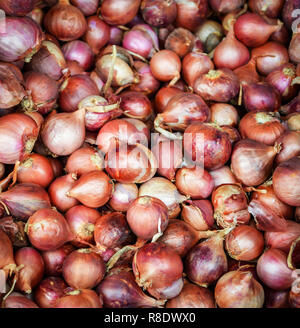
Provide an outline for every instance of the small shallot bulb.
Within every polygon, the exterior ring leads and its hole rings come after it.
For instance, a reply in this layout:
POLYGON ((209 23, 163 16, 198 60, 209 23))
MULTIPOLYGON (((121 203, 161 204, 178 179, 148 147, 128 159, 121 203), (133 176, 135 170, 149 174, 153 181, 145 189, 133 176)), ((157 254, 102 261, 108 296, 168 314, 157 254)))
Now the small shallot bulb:
POLYGON ((120 183, 116 183, 114 186, 114 190, 112 194, 112 196, 109 202, 109 204, 115 211, 126 212, 129 208, 131 204, 138 196, 138 189, 137 185, 133 183, 129 184, 120 183))
POLYGON ((181 292, 178 296, 170 300, 166 304, 166 308, 214 308, 216 307, 213 293, 209 289, 192 284, 186 281, 181 292))
POLYGON ((221 308, 262 308, 264 303, 264 290, 262 286, 253 276, 252 272, 234 271, 230 271, 222 276, 219 280, 216 285, 215 292, 215 296, 217 305, 221 308))
POLYGON ((143 196, 136 199, 130 206, 127 212, 127 221, 131 229, 135 235, 141 239, 145 240, 149 240, 154 237, 157 233, 161 234, 165 230, 167 226, 169 221, 168 214, 168 209, 166 205, 160 200, 156 198, 148 196, 143 196))
POLYGON ((68 255, 63 264, 63 276, 68 285, 74 288, 79 289, 91 289, 98 285, 103 278, 105 273, 105 267, 104 263, 102 259, 98 254, 94 253, 89 249, 82 248, 75 251, 68 255))
POLYGON ((228 166, 224 166, 218 169, 214 170, 213 170, 209 172, 212 177, 214 180, 215 187, 217 187, 223 184, 234 184, 238 182, 231 170, 228 166))
POLYGON ((237 109, 233 106, 229 104, 223 103, 215 103, 210 107, 211 111, 211 122, 216 124, 220 126, 226 125, 229 126, 236 126, 238 123, 239 119, 239 115, 237 109))
POLYGON ((194 36, 189 30, 180 27, 175 29, 168 35, 168 36, 165 42, 165 49, 171 50, 175 52, 180 58, 184 57, 186 54, 190 53, 193 48, 194 44, 195 37, 194 36))
POLYGON ((255 259, 262 253, 264 246, 264 239, 262 233, 255 228, 251 226, 245 225, 238 226, 227 235, 225 241, 226 250, 231 257, 239 261, 250 261, 255 259))

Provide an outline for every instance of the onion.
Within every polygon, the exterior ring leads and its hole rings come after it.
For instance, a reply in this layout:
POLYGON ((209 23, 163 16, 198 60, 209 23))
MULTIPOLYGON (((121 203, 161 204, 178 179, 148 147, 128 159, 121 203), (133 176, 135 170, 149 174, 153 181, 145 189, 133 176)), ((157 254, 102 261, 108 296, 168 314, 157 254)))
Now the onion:
POLYGON ((160 85, 159 81, 155 78, 151 72, 150 66, 146 63, 139 61, 135 61, 134 63, 134 67, 136 70, 138 74, 139 78, 139 82, 135 84, 131 85, 130 89, 133 91, 141 92, 147 95, 151 95, 158 90, 158 89, 160 85))
POLYGON ((226 68, 234 70, 235 69, 246 64, 250 60, 250 55, 249 51, 245 45, 237 40, 235 36, 236 30, 234 30, 235 23, 231 22, 229 31, 225 39, 219 44, 217 46, 214 51, 214 63, 217 68, 226 68))
POLYGON ((64 156, 72 154, 76 150, 80 148, 84 141, 85 135, 85 127, 84 123, 85 115, 85 110, 78 110, 72 113, 62 113, 52 114, 47 117, 43 126, 41 133, 41 137, 46 147, 53 153, 60 156, 64 156))
POLYGON ((267 246, 279 249, 287 253, 289 252, 291 244, 300 236, 300 224, 290 220, 288 220, 286 230, 281 232, 269 232, 265 233, 265 238, 266 244, 267 246))
POLYGON ((71 61, 76 61, 85 71, 90 69, 93 63, 93 54, 92 50, 88 44, 84 42, 79 40, 75 40, 64 44, 62 48, 63 53, 66 60, 71 61))
POLYGON ((62 175, 62 172, 63 168, 62 164, 60 160, 56 158, 51 157, 49 158, 48 159, 51 165, 53 170, 54 176, 56 178, 62 175))
POLYGON ((192 168, 181 168, 177 171, 176 176, 176 186, 181 193, 191 197, 193 199, 208 198, 211 194, 213 190, 214 186, 214 181, 210 174, 205 170, 200 167, 196 166, 192 168))
POLYGON ((123 33, 122 30, 114 26, 111 26, 110 28, 110 32, 108 44, 115 45, 120 45, 122 41, 123 37, 123 33))
MULTIPOLYGON (((9 238, 7 234, 1 229, 0 230, 0 244, 1 248, 0 261, 0 267, 1 271, 3 270, 5 274, 5 278, 10 274, 16 269, 16 263, 14 258, 13 247, 12 243, 9 238)), ((2 281, 1 283, 1 288, 2 286, 2 281)), ((4 283, 4 288, 5 286, 5 281, 4 283)))
POLYGON ((247 64, 238 68, 234 70, 234 72, 237 76, 242 86, 246 85, 244 84, 249 84, 256 83, 260 81, 260 77, 257 72, 256 67, 256 59, 252 58, 251 58, 247 64))
POLYGON ((25 95, 25 91, 22 85, 23 83, 23 77, 21 72, 15 65, 8 63, 0 63, 0 88, 1 92, 0 97, 0 108, 4 109, 7 108, 11 108, 19 104, 25 95))
POLYGON ((267 290, 265 287, 265 307, 268 308, 288 308, 290 307, 289 300, 289 291, 279 291, 273 290, 268 288, 267 290))
POLYGON ((289 130, 294 131, 300 132, 300 113, 292 113, 285 119, 287 119, 286 122, 289 129, 289 130))
POLYGON ((246 138, 260 142, 270 146, 274 144, 280 136, 282 136, 285 131, 285 129, 277 115, 273 112, 250 112, 243 117, 240 122, 239 126, 239 130, 243 138, 246 138))
POLYGON ((56 82, 45 74, 31 71, 24 74, 25 81, 25 85, 28 95, 28 96, 23 99, 22 103, 22 107, 26 110, 30 111, 34 110, 38 110, 42 114, 46 114, 50 111, 55 107, 58 96, 58 86, 56 82))
POLYGON ((8 296, 4 302, 3 307, 6 308, 38 308, 37 304, 35 303, 25 296, 19 293, 14 292, 8 296))
POLYGON ((140 4, 140 0, 130 0, 125 2, 121 0, 103 0, 100 8, 101 10, 101 14, 105 22, 111 25, 124 25, 130 22, 136 15, 138 11, 140 4))
POLYGON ((156 93, 154 102, 155 106, 155 109, 157 113, 163 113, 166 109, 168 103, 174 96, 185 93, 183 91, 179 89, 174 86, 175 87, 164 87, 160 88, 158 92, 156 93))
POLYGON ((142 287, 148 291, 151 295, 158 299, 168 299, 176 297, 181 291, 183 284, 182 278, 183 266, 181 259, 173 250, 162 244, 158 243, 150 243, 145 245, 135 253, 133 261, 133 270, 136 281, 140 287, 142 287))
POLYGON ((238 17, 234 26, 234 30, 237 38, 245 45, 253 48, 261 46, 265 44, 273 33, 277 31, 281 28, 281 24, 272 25, 268 23, 259 15, 255 13, 247 13, 238 17))
POLYGON ((114 190, 111 198, 109 202, 109 204, 115 211, 126 212, 128 209, 130 205, 138 196, 138 189, 135 183, 131 184, 117 183, 114 186, 114 190))
POLYGON ((44 188, 48 187, 54 178, 54 173, 50 161, 45 157, 41 155, 37 154, 31 154, 21 165, 18 170, 17 177, 19 183, 32 183, 37 184, 44 188))
POLYGON ((220 231, 220 232, 206 240, 201 242, 192 248, 188 253, 185 259, 185 272, 190 281, 191 281, 202 287, 207 287, 217 281, 228 269, 228 264, 225 252, 223 246, 224 235, 228 232, 225 230, 220 231))
POLYGON ((102 302, 98 295, 97 295, 95 291, 87 289, 77 290, 75 290, 71 289, 70 291, 66 291, 64 296, 63 296, 57 300, 56 304, 56 308, 102 308, 102 302))
POLYGON ((184 28, 180 27, 175 29, 174 29, 168 36, 165 42, 165 48, 174 52, 181 58, 190 53, 194 46, 195 38, 193 34, 188 30, 184 28))
POLYGON ((99 0, 71 0, 71 4, 75 6, 81 10, 85 16, 90 16, 96 13, 97 10, 99 5, 99 0))
POLYGON ((135 125, 135 123, 142 123, 141 121, 135 120, 116 119, 108 122, 101 128, 98 134, 97 139, 97 146, 103 153, 107 153, 112 147, 116 141, 127 143, 130 145, 140 143, 144 145, 148 145, 148 141, 150 138, 150 134, 148 128, 143 124, 135 125))
POLYGON ((177 16, 175 22, 177 26, 193 31, 205 20, 209 13, 209 8, 207 0, 203 0, 199 1, 195 0, 191 0, 185 1, 175 0, 177 7, 177 16))
POLYGON ((210 174, 214 180, 215 187, 217 187, 223 184, 233 184, 237 183, 237 179, 234 176, 232 172, 228 166, 224 166, 220 168, 215 170, 210 171, 210 174))
POLYGON ((40 209, 33 214, 27 221, 26 230, 30 241, 33 246, 40 250, 48 251, 57 249, 67 242, 73 239, 74 236, 72 235, 69 227, 65 219, 61 214, 56 211, 52 209, 40 209))
POLYGON ((11 62, 17 61, 23 59, 27 62, 29 62, 34 54, 40 49, 43 38, 42 30, 38 24, 34 21, 28 17, 6 17, 4 21, 5 25, 5 29, 0 32, 0 61, 11 62))
POLYGON ((158 174, 172 181, 175 180, 175 176, 177 169, 181 166, 182 160, 183 162, 182 145, 178 141, 174 140, 167 140, 169 139, 163 140, 158 140, 158 141, 152 149, 154 155, 158 161, 158 168, 157 170, 158 174))
POLYGON ((252 140, 248 139, 244 139, 236 143, 232 153, 231 160, 231 167, 233 172, 237 179, 247 186, 256 186, 263 183, 269 176, 271 174, 273 162, 276 155, 280 150, 280 146, 276 143, 275 146, 268 146, 262 143, 252 140))
POLYGON ((44 272, 44 264, 43 259, 39 252, 33 248, 29 247, 23 247, 15 252, 15 260, 17 265, 19 266, 23 265, 23 268, 18 273, 16 287, 23 292, 27 294, 30 294, 35 286, 37 286, 42 279, 44 272))
POLYGON ((189 200, 182 204, 182 209, 181 216, 183 220, 191 225, 195 230, 204 231, 208 230, 208 229, 212 228, 213 224, 214 224, 213 209, 211 202, 208 200, 199 200, 189 201, 189 200))
POLYGON ((68 112, 72 112, 76 111, 81 100, 89 96, 98 94, 98 88, 94 82, 89 76, 80 74, 82 75, 76 75, 71 77, 65 81, 62 85, 60 89, 59 104, 63 111, 68 112))
POLYGON ((6 15, 19 16, 23 16, 27 14, 33 10, 34 8, 35 0, 24 0, 1 0, 0 3, 0 8, 5 11, 6 15))
POLYGON ((273 71, 280 66, 289 62, 289 57, 288 52, 284 45, 274 41, 270 41, 259 47, 253 49, 251 55, 252 57, 256 59, 256 63, 258 71, 263 75, 267 75, 273 71))
POLYGON ((123 270, 124 271, 113 273, 103 279, 103 280, 97 288, 97 292, 103 297, 103 303, 106 308, 145 308, 162 307, 166 301, 159 301, 152 298, 143 293, 141 288, 137 284, 134 277, 133 273, 123 270))
POLYGON ((273 174, 273 185, 276 196, 282 201, 287 204, 293 206, 300 206, 300 187, 296 180, 300 177, 300 157, 294 157, 282 163, 277 166, 273 174))
POLYGON ((45 266, 45 272, 47 276, 61 276, 62 272, 62 266, 64 261, 68 254, 69 254, 75 249, 72 245, 67 243, 60 247, 54 250, 50 251, 43 251, 41 254, 43 258, 45 266))
POLYGON ((174 138, 172 134, 164 130, 163 127, 169 127, 175 130, 183 131, 190 123, 197 122, 205 122, 209 120, 210 116, 210 112, 209 108, 200 96, 194 94, 186 93, 182 93, 175 96, 170 99, 165 108, 163 113, 160 114, 159 113, 154 122, 154 126, 157 131, 170 138, 174 138))
POLYGON ((41 308, 54 308, 57 300, 64 295, 64 290, 68 287, 66 283, 61 278, 57 277, 48 277, 41 281, 41 282, 35 290, 34 294, 34 298, 36 302, 39 306, 41 308))
POLYGON ((214 216, 216 220, 218 225, 224 228, 234 226, 237 224, 247 224, 250 219, 250 215, 248 211, 248 206, 247 197, 241 186, 237 184, 225 184, 219 186, 213 191, 212 198, 212 203, 214 207, 214 216))
POLYGON ((212 9, 217 12, 220 13, 225 14, 236 10, 242 7, 245 1, 243 0, 209 0, 209 3, 212 9))
POLYGON ((21 221, 14 219, 10 216, 0 219, 0 229, 2 229, 7 235, 11 241, 14 247, 24 247, 28 245, 28 242, 25 231, 24 232, 25 223, 21 221))
POLYGON ((299 53, 300 49, 300 32, 294 34, 291 41, 289 45, 289 49, 288 50, 290 59, 294 62, 296 63, 300 63, 300 57, 299 53))
POLYGON ((104 159, 102 154, 98 151, 91 147, 83 147, 73 152, 69 157, 66 164, 65 170, 69 173, 75 173, 79 177, 86 173, 97 170, 101 171, 104 166, 104 159))
POLYGON ((206 123, 193 123, 185 130, 184 137, 184 146, 185 154, 193 161, 200 166, 204 164, 204 168, 208 170, 212 170, 217 169, 221 167, 229 160, 231 153, 231 141, 230 143, 229 135, 217 127, 206 123))
POLYGON ((69 173, 69 174, 56 178, 51 184, 48 191, 51 200, 51 204, 56 207, 59 211, 64 212, 65 212, 74 206, 78 204, 78 202, 76 199, 69 197, 69 195, 68 194, 75 184, 77 179, 75 174, 73 174, 69 173))
POLYGON ((220 308, 262 308, 264 303, 264 290, 261 284, 254 278, 252 273, 248 272, 236 271, 232 271, 223 275, 219 280, 216 285, 215 292, 215 296, 216 302, 220 308))
POLYGON ((287 263, 287 255, 282 251, 278 249, 272 248, 264 252, 259 259, 257 263, 257 272, 259 277, 264 284, 270 288, 276 290, 282 290, 289 289, 293 281, 292 276, 292 270, 288 268, 287 263))
POLYGON ((223 29, 220 23, 215 21, 216 20, 205 20, 196 30, 195 35, 197 40, 199 39, 204 45, 204 47, 207 53, 209 53, 221 42, 223 35, 223 29))
POLYGON ((86 32, 87 26, 86 21, 82 12, 77 8, 71 5, 70 4, 69 0, 59 0, 58 4, 52 7, 46 14, 44 20, 44 25, 46 30, 51 34, 61 41, 70 41, 78 39, 86 32))
POLYGON ((71 242, 76 246, 82 247, 86 245, 80 243, 81 240, 88 243, 92 243, 94 238, 94 233, 96 220, 101 217, 100 213, 96 210, 82 205, 78 205, 69 209, 65 215, 67 221, 71 231, 79 241, 79 242, 71 242))
POLYGON ((283 20, 286 26, 290 29, 292 29, 292 24, 296 22, 294 21, 297 21, 297 15, 293 15, 294 10, 300 9, 299 8, 300 4, 299 0, 287 0, 284 5, 282 14, 283 20))
POLYGON ((92 171, 81 176, 68 193, 68 196, 76 199, 84 205, 89 207, 96 208, 102 206, 107 203, 112 193, 113 188, 113 184, 109 177, 102 171, 92 171))
POLYGON ((179 57, 174 51, 164 49, 155 53, 151 59, 150 64, 151 71, 154 77, 160 81, 166 82, 170 82, 170 86, 176 83, 180 77, 181 66, 181 62, 179 57))
POLYGON ((63 264, 63 276, 68 285, 76 289, 91 289, 100 283, 104 276, 105 272, 105 266, 103 261, 100 256, 92 252, 92 250, 83 248, 74 251, 68 255, 63 264))
POLYGON ((276 0, 271 2, 267 2, 264 0, 250 0, 249 3, 249 8, 254 12, 261 15, 262 16, 266 15, 267 17, 276 18, 280 15, 284 2, 284 0, 276 0))
POLYGON ((136 199, 130 206, 127 212, 127 221, 131 229, 136 236, 141 239, 145 240, 149 240, 153 238, 155 234, 163 232, 166 228, 169 222, 168 217, 168 209, 166 205, 159 199, 148 196, 142 196, 136 199))
POLYGON ((48 75, 51 78, 55 80, 59 80, 65 72, 66 66, 66 61, 62 52, 60 48, 53 42, 47 40, 42 42, 40 50, 33 56, 31 62, 27 65, 30 70, 48 75))
POLYGON ((111 177, 119 182, 124 183, 141 183, 145 182, 149 180, 155 175, 157 168, 157 161, 152 151, 143 145, 138 143, 134 146, 123 143, 119 144, 115 143, 115 147, 111 147, 105 158, 106 162, 106 170, 111 177))
POLYGON ((184 79, 188 85, 192 87, 193 86, 195 81, 200 75, 208 73, 209 71, 214 69, 214 65, 213 63, 207 54, 203 53, 193 52, 189 52, 184 58, 182 62, 182 74, 184 79))
POLYGON ((28 116, 22 113, 14 113, 0 117, 0 161, 4 164, 14 164, 17 160, 21 160, 25 159, 27 155, 32 151, 33 147, 38 135, 39 130, 37 125, 35 121, 28 116))
POLYGON ((300 308, 299 291, 299 286, 298 288, 299 284, 296 284, 296 288, 292 289, 291 290, 289 294, 289 304, 290 304, 292 308, 300 308))
POLYGON ((246 261, 250 261, 255 259, 260 256, 263 251, 264 247, 264 239, 262 234, 258 230, 251 226, 242 225, 236 227, 226 236, 225 243, 226 249, 229 255, 233 258, 237 260, 246 261))
POLYGON ((50 208, 50 201, 49 197, 47 193, 43 188, 38 185, 30 183, 24 183, 22 184, 18 184, 13 187, 7 191, 0 194, 0 199, 2 203, 6 206, 11 215, 25 221, 38 210, 43 209, 50 208))
POLYGON ((216 70, 210 70, 207 74, 203 74, 198 77, 195 81, 194 86, 195 93, 199 94, 204 100, 209 101, 224 102, 228 102, 232 99, 238 94, 239 90, 239 81, 237 77, 234 72, 227 68, 223 68, 216 70))
POLYGON ((98 54, 101 49, 102 48, 108 43, 110 35, 110 27, 101 19, 99 17, 95 15, 96 16, 91 16, 87 18, 87 28, 86 32, 83 37, 84 41, 89 45, 95 55, 98 54))
POLYGON ((236 126, 238 123, 239 119, 239 115, 235 107, 229 104, 223 103, 215 103, 210 107, 211 111, 211 122, 216 124, 220 126, 228 125, 229 126, 236 126))
POLYGON ((147 121, 149 118, 152 112, 152 106, 150 101, 147 97, 147 96, 139 92, 133 91, 126 91, 120 94, 121 99, 120 108, 126 116, 133 118, 138 119, 145 121, 147 121))
POLYGON ((149 25, 157 27, 166 27, 172 23, 176 19, 177 13, 177 8, 176 1, 172 0, 162 0, 164 1, 156 0, 143 0, 140 8, 143 18, 149 25))
POLYGON ((180 212, 180 208, 179 204, 186 200, 187 198, 179 193, 175 185, 168 180, 164 178, 159 177, 155 177, 144 183, 140 187, 139 192, 139 196, 149 196, 157 198, 163 201, 168 208, 169 212, 169 219, 176 218, 180 212))

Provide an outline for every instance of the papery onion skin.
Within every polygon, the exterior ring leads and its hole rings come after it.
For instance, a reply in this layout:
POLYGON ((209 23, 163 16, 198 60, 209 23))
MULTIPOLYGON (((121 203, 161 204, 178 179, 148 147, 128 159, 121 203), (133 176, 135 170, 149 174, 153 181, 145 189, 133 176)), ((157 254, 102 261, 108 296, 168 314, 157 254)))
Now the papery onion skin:
POLYGON ((222 41, 223 34, 223 30, 222 25, 214 20, 211 20, 207 19, 197 28, 195 33, 196 39, 196 40, 199 39, 204 45, 205 50, 208 54, 209 53, 222 41))
POLYGON ((61 276, 62 274, 62 266, 65 259, 74 249, 74 248, 71 244, 67 243, 62 246, 52 251, 45 251, 41 252, 41 254, 43 258, 45 266, 45 274, 48 276, 61 276))
POLYGON ((257 70, 263 75, 267 75, 280 66, 289 62, 289 57, 288 52, 284 45, 274 41, 270 41, 259 47, 253 49, 251 53, 251 57, 256 58, 257 70))
POLYGON ((121 99, 120 108, 126 116, 133 118, 138 119, 145 121, 147 121, 149 118, 152 112, 152 106, 150 101, 147 96, 139 92, 133 91, 126 91, 120 94, 121 99))
POLYGON ((5 17, 4 21, 5 25, 5 29, 0 32, 1 37, 0 42, 0 61, 11 62, 17 61, 23 59, 26 61, 30 61, 31 57, 35 53, 40 49, 43 38, 41 27, 34 21, 28 17, 5 17))
POLYGON ((225 0, 209 0, 209 3, 212 9, 217 12, 220 13, 225 14, 236 10, 243 6, 243 5, 245 1, 243 0, 235 0, 231 1, 225 0))
POLYGON ((180 58, 183 58, 186 54, 190 53, 193 48, 195 39, 194 35, 188 30, 180 27, 175 29, 168 35, 168 36, 165 42, 165 49, 171 50, 175 52, 180 58))
POLYGON ((79 40, 74 40, 76 41, 71 41, 63 45, 62 49, 65 59, 69 61, 77 61, 80 66, 81 67, 86 71, 90 69, 93 63, 93 54, 92 50, 88 44, 84 42, 79 40))
POLYGON ((294 131, 300 131, 300 113, 292 113, 286 117, 286 123, 289 129, 289 130, 294 131))
POLYGON ((135 281, 133 273, 125 270, 106 276, 97 288, 97 292, 103 297, 103 303, 106 308, 146 308, 161 307, 165 301, 158 301, 150 297, 145 295, 135 281))
POLYGON ((177 171, 175 179, 176 181, 176 186, 181 193, 189 196, 193 199, 201 199, 208 198, 211 194, 213 190, 214 186, 214 182, 211 176, 207 171, 200 167, 196 167, 192 168, 181 168, 177 171))
POLYGON ((44 25, 46 30, 51 34, 61 41, 71 41, 80 38, 86 32, 87 26, 85 18, 82 12, 78 8, 71 5, 70 4, 69 0, 60 0, 58 4, 52 7, 47 13, 44 18, 44 25))
POLYGON ((103 278, 105 273, 105 266, 103 261, 101 257, 90 249, 83 248, 75 251, 69 254, 66 258, 63 264, 63 276, 68 285, 76 289, 91 289, 98 285, 103 278))
POLYGON ((264 290, 261 284, 253 277, 252 273, 248 272, 236 271, 230 271, 221 277, 217 283, 215 290, 215 294, 216 302, 220 308, 262 308, 264 303, 264 290))
POLYGON ((277 166, 273 174, 273 185, 275 193, 280 200, 289 205, 294 206, 300 206, 300 187, 298 183, 300 176, 300 157, 294 157, 282 163, 277 166))
POLYGON ((77 200, 68 196, 68 192, 72 189, 75 184, 77 179, 76 175, 69 173, 69 174, 61 176, 57 178, 53 181, 49 187, 48 191, 52 205, 56 207, 59 211, 64 212, 65 212, 74 206, 78 204, 77 200))
POLYGON ((19 266, 23 264, 24 266, 18 275, 18 279, 16 285, 18 289, 27 294, 31 293, 33 288, 41 281, 44 274, 44 264, 43 259, 39 252, 33 248, 29 247, 24 247, 15 252, 15 256, 16 264, 19 266))
POLYGON ((66 212, 65 217, 72 233, 78 238, 78 242, 71 242, 76 246, 80 247, 80 246, 84 247, 87 246, 81 243, 80 244, 80 240, 90 243, 93 243, 94 237, 94 233, 96 221, 101 217, 100 213, 96 210, 82 205, 78 205, 71 208, 66 212))
POLYGON ((165 27, 172 23, 176 19, 177 13, 177 6, 175 0, 168 1, 162 0, 164 1, 156 0, 143 0, 140 7, 143 18, 149 25, 157 27, 165 27))
POLYGON ((7 191, 0 194, 0 199, 8 208, 11 215, 25 221, 38 210, 48 208, 51 206, 49 197, 47 193, 43 188, 38 185, 30 183, 26 183, 24 184, 18 184, 13 187, 7 191))
POLYGON ((184 135, 184 149, 186 154, 195 162, 200 166, 204 164, 204 168, 208 170, 212 170, 217 169, 221 167, 229 160, 231 153, 231 149, 232 149, 228 134, 223 132, 222 130, 208 124, 204 123, 193 123, 186 128, 184 135))
POLYGON ((45 157, 41 155, 37 154, 31 154, 22 164, 18 170, 17 178, 19 183, 34 183, 39 185, 45 188, 51 183, 54 178, 54 173, 50 161, 45 157))
POLYGON ((258 230, 251 226, 245 225, 238 226, 227 235, 225 241, 226 250, 233 259, 244 261, 250 261, 256 259, 262 252, 264 248, 264 239, 262 233, 258 231, 258 230))
POLYGON ((221 126, 227 125, 228 126, 233 126, 233 127, 237 125, 239 120, 239 115, 237 109, 233 106, 229 104, 221 103, 215 103, 210 107, 211 111, 211 122, 221 126))
POLYGON ((183 93, 183 91, 175 87, 163 87, 159 89, 155 96, 154 105, 155 103, 155 109, 156 113, 163 113, 165 110, 169 101, 175 96, 183 93))
POLYGON ((64 290, 68 287, 66 283, 61 278, 57 277, 48 277, 41 281, 41 282, 37 287, 34 292, 34 298, 36 302, 39 306, 41 308, 54 308, 57 300, 64 295, 64 290))
POLYGON ((0 230, 0 241, 1 251, 0 264, 0 268, 5 271, 5 276, 7 276, 9 272, 9 268, 10 266, 14 266, 16 264, 15 261, 13 251, 13 246, 7 234, 1 229, 0 230))
POLYGON ((38 308, 37 304, 35 303, 25 296, 19 293, 14 292, 8 296, 3 305, 4 308, 38 308))
POLYGON ((288 160, 296 156, 300 156, 300 134, 296 131, 287 131, 279 138, 278 138, 277 142, 281 144, 282 149, 280 153, 277 155, 275 160, 276 164, 279 164, 288 160))
POLYGON ((60 156, 64 156, 69 155, 79 148, 80 148, 84 141, 85 135, 85 127, 84 123, 85 115, 85 111, 81 110, 77 110, 76 112, 70 113, 61 113, 50 115, 46 119, 41 132, 41 137, 45 145, 52 153, 60 156))
POLYGON ((109 202, 109 204, 115 211, 126 212, 130 206, 130 205, 138 196, 138 187, 134 184, 130 184, 116 183, 114 186, 114 190, 111 198, 109 202))
POLYGON ((104 166, 104 159, 103 155, 92 147, 84 147, 77 150, 70 155, 67 161, 65 168, 66 172, 71 173, 75 173, 79 177, 86 173, 97 170, 101 171, 104 166))
POLYGON ((159 177, 155 177, 142 184, 139 189, 139 196, 149 196, 158 198, 163 201, 169 210, 169 219, 176 218, 180 212, 180 206, 179 204, 187 199, 186 197, 180 194, 176 187, 172 182, 165 178, 159 177))
POLYGON ((264 0, 250 0, 249 3, 249 8, 254 12, 261 15, 266 15, 267 17, 276 18, 278 17, 281 11, 284 4, 284 0, 278 0, 266 3, 264 0))
POLYGON ((60 247, 67 242, 73 239, 70 229, 65 219, 61 214, 56 211, 52 209, 42 209, 37 211, 28 219, 27 226, 27 233, 30 241, 33 246, 40 250, 47 251, 54 250, 60 247))
POLYGON ((237 77, 233 71, 227 68, 223 68, 216 70, 210 70, 207 74, 203 74, 198 77, 195 81, 194 86, 195 93, 196 93, 203 97, 204 100, 209 101, 224 102, 228 102, 238 94, 239 90, 239 81, 237 77))
POLYGON ((263 183, 268 178, 271 173, 272 169, 273 161, 276 155, 280 149, 277 145, 273 146, 268 146, 259 142, 252 140, 248 139, 244 139, 238 142, 237 142, 233 150, 231 158, 231 168, 233 172, 237 179, 247 186, 256 186, 263 183))
POLYGON ((257 272, 259 277, 264 284, 270 288, 276 290, 282 290, 289 289, 293 281, 292 276, 292 270, 288 268, 287 263, 287 254, 280 250, 275 248, 271 248, 264 252, 259 259, 257 263, 257 272))
POLYGON ((217 187, 223 184, 234 184, 238 182, 231 170, 228 166, 224 166, 220 168, 215 170, 210 171, 210 175, 213 177, 215 185, 215 187, 217 187))
POLYGON ((170 300, 166 304, 166 308, 214 308, 216 307, 214 298, 213 294, 209 289, 202 287, 186 282, 185 283, 181 292, 178 296, 170 300))
POLYGON ((275 141, 277 142, 277 139, 282 136, 285 131, 285 128, 278 117, 272 112, 250 112, 243 117, 240 122, 239 126, 239 130, 242 137, 261 142, 267 145, 274 145, 275 141))
POLYGON ((102 302, 99 297, 94 290, 85 289, 79 290, 74 290, 70 288, 72 290, 66 292, 65 295, 58 299, 56 303, 56 308, 102 308, 102 302))
POLYGON ((111 0, 103 0, 101 7, 101 14, 105 22, 111 25, 124 25, 130 22, 136 15, 138 11, 140 4, 141 0, 131 0, 127 1, 111 0))
POLYGON ((1 0, 0 3, 0 8, 5 11, 6 15, 19 16, 23 16, 27 14, 33 10, 34 6, 35 0, 8 0, 1 0))
POLYGON ((137 282, 140 287, 145 287, 151 295, 158 299, 167 299, 176 297, 181 291, 183 284, 182 278, 183 268, 183 264, 180 257, 173 250, 162 244, 156 243, 149 243, 138 250, 135 254, 133 262, 133 271, 137 282))
POLYGON ((77 7, 82 11, 85 16, 90 16, 96 13, 97 10, 99 5, 99 0, 70 0, 71 4, 77 7))
POLYGON ((144 240, 150 240, 156 233, 163 232, 167 227, 169 222, 168 213, 168 209, 166 205, 159 199, 148 196, 143 196, 137 198, 130 206, 128 210, 126 215, 128 224, 135 235, 144 240))

